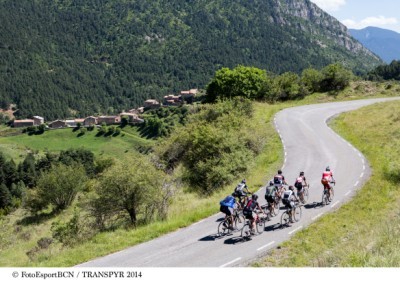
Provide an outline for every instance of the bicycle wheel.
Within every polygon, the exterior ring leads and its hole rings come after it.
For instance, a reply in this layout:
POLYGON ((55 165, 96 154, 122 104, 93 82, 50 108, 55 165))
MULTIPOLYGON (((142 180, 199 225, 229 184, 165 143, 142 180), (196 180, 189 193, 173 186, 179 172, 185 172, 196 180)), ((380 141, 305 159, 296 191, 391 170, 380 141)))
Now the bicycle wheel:
POLYGON ((246 222, 246 221, 245 217, 241 214, 237 214, 235 217, 234 221, 234 225, 235 231, 238 231, 242 229, 246 222))
POLYGON ((262 234, 265 230, 265 219, 259 217, 257 221, 256 222, 256 230, 258 234, 262 234))
POLYGON ((287 211, 286 211, 282 213, 281 220, 281 224, 282 228, 284 226, 288 226, 290 221, 290 217, 287 211))
POLYGON ((251 237, 250 230, 251 230, 250 227, 249 223, 246 223, 241 230, 241 237, 244 238, 249 238, 251 237))
POLYGON ((309 197, 309 193, 308 188, 304 188, 303 197, 303 201, 302 199, 303 204, 306 204, 308 201, 309 197))
POLYGON ((275 197, 275 207, 274 205, 275 209, 273 209, 278 211, 276 211, 278 215, 280 209, 281 203, 281 198, 279 197, 275 197))
POLYGON ((334 189, 332 186, 331 190, 330 199, 329 201, 332 201, 334 197, 334 189))
POLYGON ((302 215, 302 211, 301 206, 296 206, 294 210, 294 221, 296 221, 296 222, 300 221, 302 215))
POLYGON ((329 202, 329 200, 328 193, 324 190, 322 197, 322 202, 321 202, 323 206, 327 205, 329 202))
POLYGON ((218 226, 218 234, 219 236, 223 236, 229 234, 230 232, 229 225, 227 221, 225 220, 224 220, 220 222, 218 226))

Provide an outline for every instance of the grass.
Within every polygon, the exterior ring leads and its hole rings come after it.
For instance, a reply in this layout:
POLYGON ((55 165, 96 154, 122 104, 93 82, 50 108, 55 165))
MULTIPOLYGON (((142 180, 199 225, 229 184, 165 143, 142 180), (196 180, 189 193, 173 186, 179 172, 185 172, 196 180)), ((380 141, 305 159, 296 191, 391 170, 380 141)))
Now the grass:
MULTIPOLYGON (((55 243, 48 248, 40 251, 31 259, 25 254, 36 246, 39 239, 45 237, 51 237, 50 227, 52 222, 59 220, 66 221, 72 216, 73 207, 59 215, 37 223, 22 225, 15 225, 26 217, 26 213, 19 209, 0 221, 0 266, 32 266, 63 267, 70 266, 141 243, 186 226, 218 212, 218 204, 221 199, 231 192, 238 180, 211 196, 202 197, 185 190, 177 194, 169 210, 168 221, 155 223, 136 229, 117 229, 111 232, 104 232, 97 235, 89 241, 71 248, 55 243)), ((281 250, 276 250, 273 255, 264 260, 257 262, 254 266, 333 266, 331 256, 346 253, 339 244, 357 240, 358 236, 369 232, 365 224, 386 216, 385 206, 381 204, 370 207, 367 202, 361 208, 358 217, 363 222, 353 221, 338 225, 345 217, 338 217, 336 213, 325 217, 309 228, 296 235, 297 242, 296 246, 287 244, 283 245, 281 250), (373 210, 374 217, 369 220, 370 210, 373 210), (312 233, 316 236, 311 239, 306 236, 312 233)), ((284 108, 293 106, 342 100, 359 99, 380 96, 394 96, 399 89, 397 85, 388 90, 384 84, 366 83, 355 83, 349 88, 336 96, 324 94, 315 94, 303 100, 272 105, 261 103, 255 103, 255 119, 261 131, 266 133, 267 142, 263 151, 253 162, 251 170, 245 176, 249 183, 250 189, 254 191, 264 184, 283 163, 283 149, 278 136, 273 127, 272 120, 275 113, 284 108)), ((87 146, 105 155, 114 150, 106 148, 107 143, 103 141, 99 142, 95 137, 87 137, 87 146), (96 143, 104 145, 94 147, 96 143)), ((386 192, 392 192, 391 185, 379 176, 375 182, 386 192)), ((355 214, 355 209, 350 207, 352 203, 342 207, 341 210, 348 210, 344 214, 350 215, 355 214)), ((377 244, 367 240, 360 244, 374 249, 377 244)), ((389 239, 394 227, 387 227, 383 234, 389 239)), ((353 140, 353 145, 370 147, 369 141, 362 140, 359 145, 353 140)), ((359 255, 354 254, 353 262, 360 262, 363 258, 363 254, 359 255)), ((126 131, 125 139, 130 135, 136 136, 135 130, 126 131)), ((381 203, 389 202, 386 196, 382 195, 381 203)), ((359 139, 355 132, 349 131, 355 140, 359 139)), ((370 195, 366 194, 360 197, 371 199, 370 195)), ((361 206, 356 202, 355 208, 361 206)), ((115 138, 114 143, 120 143, 115 138)), ((0 138, 1 145, 4 138, 0 138)), ((372 191, 375 184, 371 184, 372 191)), ((396 215, 398 211, 391 211, 396 215)), ((370 117, 362 119, 370 120, 370 117)))
POLYGON ((24 159, 28 151, 37 151, 41 152, 46 151, 57 152, 71 148, 84 148, 91 151, 97 156, 111 156, 117 158, 123 158, 129 151, 133 151, 138 147, 147 147, 153 144, 153 141, 141 138, 133 128, 127 125, 118 136, 97 136, 97 130, 87 131, 84 135, 80 136, 78 131, 74 131, 70 129, 49 130, 40 135, 33 135, 23 134, 15 136, 0 137, 0 150, 8 156, 18 162, 24 159))
POLYGON ((336 211, 323 217, 282 245, 280 249, 275 250, 265 258, 254 263, 253 266, 305 267, 398 267, 400 263, 400 252, 399 248, 400 238, 400 183, 400 116, 398 112, 400 102, 391 102, 369 106, 353 112, 344 114, 337 118, 333 123, 334 129, 361 151, 367 157, 373 170, 372 177, 351 201, 336 211))

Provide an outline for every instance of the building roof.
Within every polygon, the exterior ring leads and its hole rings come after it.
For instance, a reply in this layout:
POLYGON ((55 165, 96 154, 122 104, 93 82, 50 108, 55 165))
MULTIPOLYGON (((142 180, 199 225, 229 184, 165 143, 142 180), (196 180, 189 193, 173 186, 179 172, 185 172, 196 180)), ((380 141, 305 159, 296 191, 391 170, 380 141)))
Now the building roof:
POLYGON ((14 120, 14 123, 17 123, 15 122, 19 123, 23 123, 32 122, 33 124, 34 120, 32 119, 24 119, 22 120, 14 120))

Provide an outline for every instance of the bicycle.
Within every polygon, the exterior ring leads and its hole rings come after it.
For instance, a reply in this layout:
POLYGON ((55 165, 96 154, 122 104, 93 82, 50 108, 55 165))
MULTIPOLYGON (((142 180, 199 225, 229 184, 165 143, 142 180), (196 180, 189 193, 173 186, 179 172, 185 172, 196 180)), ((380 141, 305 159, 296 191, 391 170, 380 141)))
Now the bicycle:
POLYGON ((332 185, 333 183, 335 186, 335 182, 330 182, 331 186, 331 190, 330 188, 331 193, 329 193, 329 189, 324 188, 322 198, 322 202, 320 203, 324 206, 328 204, 333 200, 334 194, 334 189, 332 185))
POLYGON ((233 231, 237 231, 241 230, 244 225, 246 220, 242 213, 237 209, 234 209, 233 216, 233 224, 230 224, 230 221, 228 216, 226 214, 224 220, 219 223, 217 231, 219 236, 227 235, 232 233, 233 231))
POLYGON ((279 206, 279 199, 276 203, 276 199, 274 196, 273 199, 274 200, 271 204, 267 199, 267 204, 261 206, 261 208, 268 211, 267 217, 274 217, 278 215, 280 209, 279 206))
MULTIPOLYGON (((263 233, 265 230, 265 224, 268 219, 267 220, 267 216, 260 216, 260 212, 256 212, 255 229, 256 230, 258 235, 263 233)), ((246 218, 246 222, 241 231, 241 237, 244 238, 250 238, 252 237, 250 236, 255 234, 251 232, 251 220, 246 218)))
POLYGON ((291 220, 290 214, 292 210, 294 210, 293 218, 294 220, 292 221, 296 222, 300 221, 302 214, 302 208, 301 210, 302 205, 301 205, 297 202, 295 202, 295 205, 293 209, 288 207, 285 210, 282 214, 281 217, 281 227, 285 226, 289 226, 289 224, 291 220))
POLYGON ((282 204, 282 195, 285 190, 287 190, 287 186, 286 188, 285 185, 279 185, 281 186, 277 187, 278 189, 277 193, 274 198, 275 198, 274 206, 276 209, 276 216, 279 212, 280 208, 282 204))
POLYGON ((302 202, 300 203, 306 204, 308 202, 309 196, 309 185, 305 186, 303 186, 303 193, 301 198, 298 193, 297 196, 298 196, 300 201, 302 202))

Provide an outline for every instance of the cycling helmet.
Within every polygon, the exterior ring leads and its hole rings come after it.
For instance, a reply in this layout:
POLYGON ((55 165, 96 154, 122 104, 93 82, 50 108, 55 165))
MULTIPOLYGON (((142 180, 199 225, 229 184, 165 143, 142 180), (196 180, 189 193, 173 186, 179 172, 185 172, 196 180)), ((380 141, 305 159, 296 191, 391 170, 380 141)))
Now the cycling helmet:
POLYGON ((256 201, 258 198, 259 197, 255 194, 252 195, 252 200, 256 201))
POLYGON ((330 167, 328 165, 326 168, 326 171, 330 171, 330 167))
POLYGON ((278 170, 278 174, 282 174, 282 170, 278 170))
POLYGON ((294 191, 294 186, 290 185, 289 188, 289 190, 294 191))
POLYGON ((269 183, 270 186, 274 185, 274 182, 271 180, 269 183))
POLYGON ((300 176, 304 176, 304 171, 301 171, 300 174, 300 176))
POLYGON ((246 179, 244 179, 243 178, 242 183, 246 183, 246 179))

